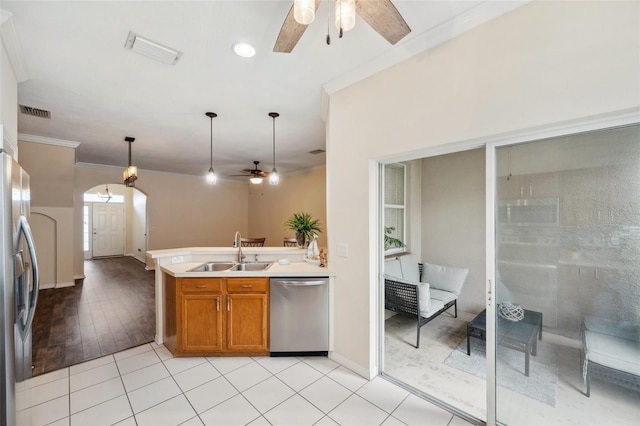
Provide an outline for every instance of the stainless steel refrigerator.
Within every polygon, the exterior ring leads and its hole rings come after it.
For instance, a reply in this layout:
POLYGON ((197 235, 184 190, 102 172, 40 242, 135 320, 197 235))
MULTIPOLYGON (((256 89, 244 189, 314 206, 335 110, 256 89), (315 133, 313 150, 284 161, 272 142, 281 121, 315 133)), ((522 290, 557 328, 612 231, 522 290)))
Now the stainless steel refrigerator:
POLYGON ((31 328, 36 308, 39 283, 36 253, 29 224, 30 214, 30 197, 29 176, 12 157, 0 149, 1 160, 0 165, 1 178, 0 193, 0 242, 1 246, 0 275, 0 400, 0 426, 16 425, 16 383, 32 376, 32 359, 31 328))

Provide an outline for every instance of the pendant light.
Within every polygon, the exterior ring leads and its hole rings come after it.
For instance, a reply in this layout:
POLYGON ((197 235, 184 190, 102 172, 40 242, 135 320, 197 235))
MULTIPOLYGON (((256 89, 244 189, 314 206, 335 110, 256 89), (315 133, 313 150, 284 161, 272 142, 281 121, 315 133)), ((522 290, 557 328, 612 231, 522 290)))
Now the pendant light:
POLYGON ((132 164, 131 144, 134 142, 135 138, 126 136, 125 141, 129 144, 128 153, 128 166, 123 173, 124 185, 128 187, 135 187, 135 182, 137 179, 137 167, 132 164))
POLYGON ((104 193, 98 192, 98 194, 97 194, 99 198, 100 199, 106 203, 107 203, 111 200, 112 196, 112 195, 108 187, 108 184, 105 184, 105 191, 104 193))
POLYGON ((272 118, 273 126, 273 168, 269 176, 269 183, 276 186, 279 182, 279 176, 275 164, 275 118, 279 117, 279 113, 275 112, 270 112, 268 115, 272 118))
POLYGON ((217 177, 213 168, 213 164, 212 159, 213 158, 212 151, 212 139, 213 141, 212 132, 212 124, 213 118, 217 117, 217 114, 213 112, 207 112, 204 114, 210 118, 210 168, 207 173, 206 178, 206 182, 211 185, 215 184, 217 181, 217 177))
POLYGON ((355 0, 336 0, 335 7, 335 25, 339 32, 339 37, 343 37, 342 36, 343 31, 349 31, 354 28, 356 20, 356 5, 355 0))
POLYGON ((294 0, 294 6, 293 4, 294 14, 294 19, 300 24, 304 25, 308 25, 312 23, 315 17, 315 0, 294 0))

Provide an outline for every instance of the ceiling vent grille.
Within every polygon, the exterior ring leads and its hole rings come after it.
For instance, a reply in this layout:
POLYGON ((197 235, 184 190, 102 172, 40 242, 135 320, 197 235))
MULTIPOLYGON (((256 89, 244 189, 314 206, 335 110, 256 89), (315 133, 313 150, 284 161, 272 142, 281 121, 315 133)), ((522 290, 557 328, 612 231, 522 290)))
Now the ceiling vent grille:
POLYGON ((308 152, 311 154, 315 154, 314 155, 325 153, 326 151, 322 149, 318 149, 314 150, 308 152))
POLYGON ((27 115, 33 116, 41 118, 51 119, 51 112, 49 111, 36 108, 23 105, 19 105, 21 113, 27 115))

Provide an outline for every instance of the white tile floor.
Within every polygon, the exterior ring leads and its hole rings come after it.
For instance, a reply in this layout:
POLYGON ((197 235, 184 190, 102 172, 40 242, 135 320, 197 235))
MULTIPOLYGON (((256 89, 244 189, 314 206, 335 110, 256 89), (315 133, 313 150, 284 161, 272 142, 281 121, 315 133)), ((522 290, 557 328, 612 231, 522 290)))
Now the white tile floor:
POLYGON ((18 384, 17 392, 19 424, 67 426, 121 425, 253 425, 367 425, 437 425, 448 426, 469 424, 463 420, 379 377, 369 381, 328 359, 320 357, 298 358, 243 357, 235 358, 173 358, 166 348, 152 343, 40 376, 18 384))

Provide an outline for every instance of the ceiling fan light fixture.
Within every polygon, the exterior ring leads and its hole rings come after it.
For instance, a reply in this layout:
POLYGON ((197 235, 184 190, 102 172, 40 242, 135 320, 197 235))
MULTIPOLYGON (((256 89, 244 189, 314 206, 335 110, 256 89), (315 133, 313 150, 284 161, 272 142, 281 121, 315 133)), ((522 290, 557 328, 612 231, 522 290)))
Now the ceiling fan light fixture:
POLYGON ((356 19, 356 5, 355 0, 336 0, 335 5, 335 25, 337 29, 342 29, 342 31, 349 31, 353 29, 355 25, 356 19))
POLYGON ((314 20, 315 16, 315 0, 294 0, 294 18, 298 23, 303 25, 307 25, 311 24, 314 20))
POLYGON ((253 184, 261 184, 263 180, 263 178, 258 176, 255 176, 250 178, 250 182, 253 184))
POLYGON ((233 44, 233 50, 235 54, 243 58, 250 58, 255 56, 256 51, 254 47, 250 44, 246 42, 237 42, 233 44))

